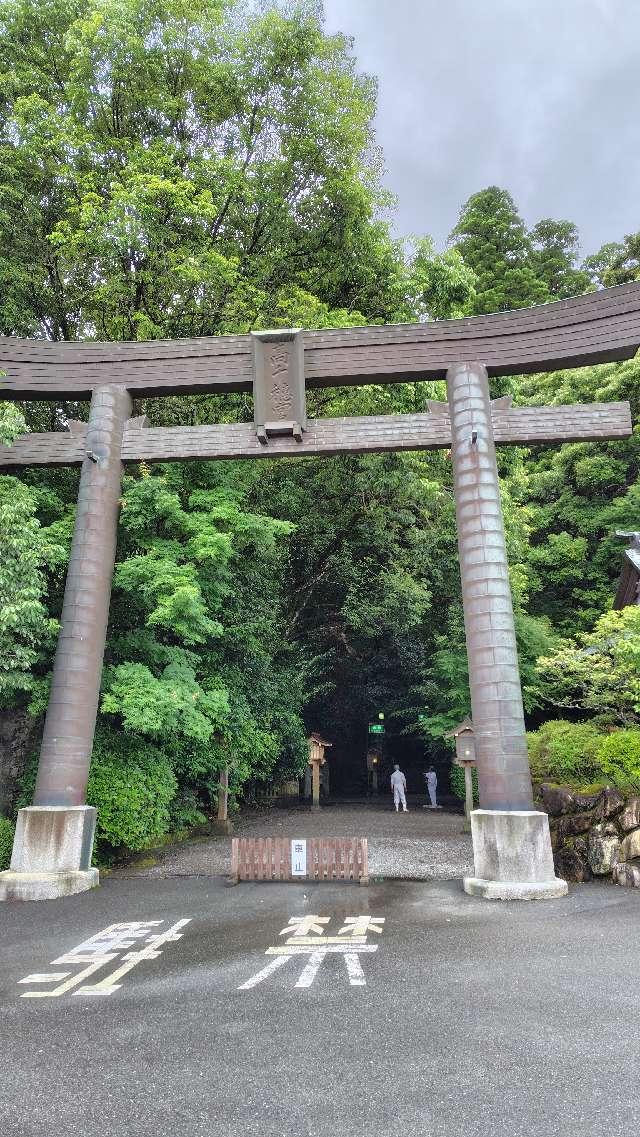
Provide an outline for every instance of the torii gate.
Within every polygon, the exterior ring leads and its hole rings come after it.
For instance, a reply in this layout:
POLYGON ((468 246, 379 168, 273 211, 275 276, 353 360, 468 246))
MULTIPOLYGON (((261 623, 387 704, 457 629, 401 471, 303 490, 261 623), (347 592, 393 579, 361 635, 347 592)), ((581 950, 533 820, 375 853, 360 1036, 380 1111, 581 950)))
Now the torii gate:
POLYGON ((447 447, 452 455, 472 712, 476 743, 480 806, 471 816, 476 876, 464 880, 465 891, 491 898, 543 898, 564 895, 567 884, 555 877, 546 814, 534 811, 494 443, 523 444, 626 438, 632 433, 629 403, 512 408, 509 398, 490 400, 488 376, 537 372, 631 358, 640 345, 640 282, 534 308, 452 321, 318 331, 287 330, 192 340, 112 343, 0 340, 1 395, 9 399, 91 399, 88 423, 70 422, 68 433, 26 434, 0 453, 0 467, 81 464, 77 513, 33 806, 20 810, 10 870, 0 875, 0 898, 50 898, 81 891, 97 883, 97 870, 90 867, 96 811, 85 803, 105 644, 123 462, 322 455, 447 447), (429 404, 427 413, 307 421, 305 388, 443 378, 446 374, 448 402, 429 404), (254 390, 255 423, 150 429, 143 418, 131 418, 132 397, 254 390))

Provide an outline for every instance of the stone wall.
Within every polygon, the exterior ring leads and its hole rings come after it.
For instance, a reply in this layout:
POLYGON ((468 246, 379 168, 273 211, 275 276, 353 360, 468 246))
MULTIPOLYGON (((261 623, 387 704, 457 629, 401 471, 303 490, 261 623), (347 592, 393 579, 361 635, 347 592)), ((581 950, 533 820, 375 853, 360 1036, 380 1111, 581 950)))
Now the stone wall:
POLYGON ((615 788, 608 786, 592 794, 579 792, 567 786, 543 783, 539 790, 543 808, 548 812, 556 873, 563 879, 575 882, 609 878, 616 884, 640 888, 640 796, 625 796, 615 788))

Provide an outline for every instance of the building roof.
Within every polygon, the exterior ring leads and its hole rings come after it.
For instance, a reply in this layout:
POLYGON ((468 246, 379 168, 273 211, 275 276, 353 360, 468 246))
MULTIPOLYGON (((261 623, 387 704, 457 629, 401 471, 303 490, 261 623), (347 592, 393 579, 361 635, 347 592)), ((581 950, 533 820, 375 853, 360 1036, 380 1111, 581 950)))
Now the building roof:
POLYGON ((473 722, 469 716, 467 716, 455 727, 444 734, 444 738, 455 738, 462 732, 467 731, 474 732, 473 722))

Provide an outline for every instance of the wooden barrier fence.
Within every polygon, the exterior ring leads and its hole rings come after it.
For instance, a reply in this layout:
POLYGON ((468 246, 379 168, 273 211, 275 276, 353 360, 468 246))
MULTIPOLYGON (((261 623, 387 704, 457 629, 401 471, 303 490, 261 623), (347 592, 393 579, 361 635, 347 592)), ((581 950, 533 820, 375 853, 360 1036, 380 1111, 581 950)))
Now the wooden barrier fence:
POLYGON ((305 840, 306 872, 292 872, 292 845, 298 843, 289 838, 232 838, 232 862, 230 882, 236 884, 240 881, 322 881, 353 880, 365 885, 369 883, 368 866, 368 843, 366 838, 311 838, 305 840))

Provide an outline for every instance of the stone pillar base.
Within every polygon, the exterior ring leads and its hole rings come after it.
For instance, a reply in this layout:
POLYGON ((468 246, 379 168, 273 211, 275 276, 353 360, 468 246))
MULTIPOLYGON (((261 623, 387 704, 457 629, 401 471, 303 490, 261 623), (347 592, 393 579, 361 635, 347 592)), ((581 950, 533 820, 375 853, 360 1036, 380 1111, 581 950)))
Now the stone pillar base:
POLYGON ((560 898, 568 893, 567 883, 555 875, 547 814, 539 811, 498 811, 478 809, 471 812, 471 824, 474 854, 475 876, 463 879, 464 892, 489 899, 520 900, 560 898))
POLYGON ((18 814, 10 868, 13 872, 40 873, 52 873, 72 871, 86 871, 90 869, 96 818, 96 808, 85 805, 72 807, 62 806, 32 806, 21 809, 18 814))
POLYGON ((10 870, 0 875, 0 899, 50 899, 71 894, 94 887, 98 882, 98 870, 91 867, 91 860, 96 818, 96 809, 87 805, 74 807, 54 806, 32 806, 21 809, 18 813, 10 870))
POLYGON ((99 872, 96 867, 84 871, 42 872, 15 872, 11 870, 0 873, 0 900, 31 901, 55 899, 76 894, 95 887, 99 884, 99 872))

